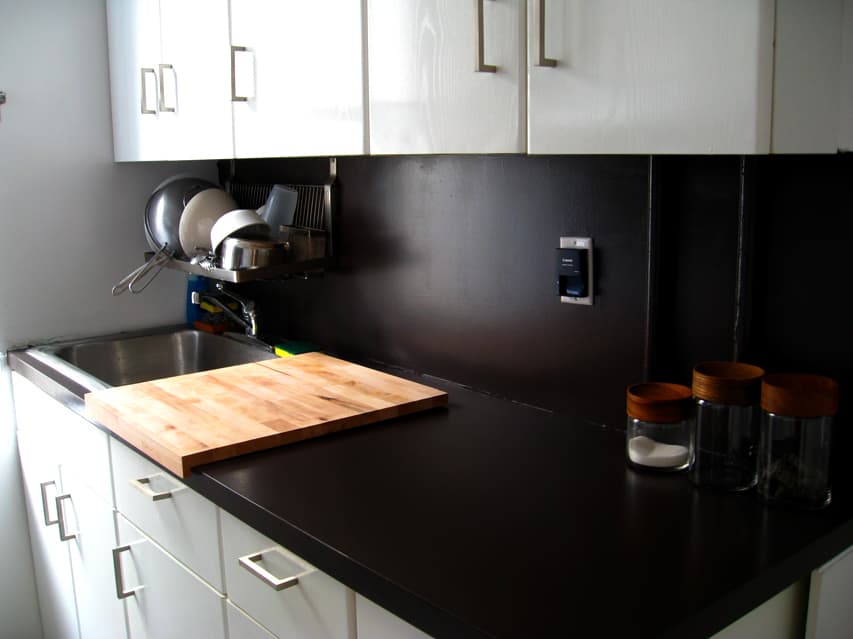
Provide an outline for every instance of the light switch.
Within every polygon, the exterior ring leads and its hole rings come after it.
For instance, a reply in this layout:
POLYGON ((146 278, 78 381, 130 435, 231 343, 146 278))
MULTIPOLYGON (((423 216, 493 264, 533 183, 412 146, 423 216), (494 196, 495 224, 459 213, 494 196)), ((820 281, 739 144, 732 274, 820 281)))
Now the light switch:
POLYGON ((557 287, 561 302, 588 305, 593 305, 593 243, 591 238, 575 237, 560 237, 560 246, 557 250, 557 287))

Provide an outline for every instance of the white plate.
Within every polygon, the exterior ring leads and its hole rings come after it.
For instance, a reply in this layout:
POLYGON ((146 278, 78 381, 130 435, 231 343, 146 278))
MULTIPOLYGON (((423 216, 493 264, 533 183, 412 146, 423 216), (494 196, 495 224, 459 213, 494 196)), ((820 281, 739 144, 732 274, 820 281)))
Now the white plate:
POLYGON ((181 216, 179 226, 179 238, 181 246, 186 255, 192 256, 201 251, 212 251, 210 232, 215 222, 227 212, 239 208, 234 199, 226 191, 219 189, 207 189, 196 194, 186 205, 181 216))

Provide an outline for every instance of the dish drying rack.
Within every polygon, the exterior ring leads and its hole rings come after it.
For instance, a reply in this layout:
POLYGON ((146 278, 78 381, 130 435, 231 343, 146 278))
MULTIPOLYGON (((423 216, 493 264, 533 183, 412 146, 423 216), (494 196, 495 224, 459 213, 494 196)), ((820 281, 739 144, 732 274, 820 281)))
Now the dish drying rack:
MULTIPOLYGON (((261 267, 236 270, 223 269, 209 263, 170 259, 165 263, 165 267, 218 280, 235 283, 263 280, 272 280, 321 272, 332 263, 334 251, 332 230, 335 204, 336 158, 330 158, 329 176, 324 184, 286 184, 297 191, 297 200, 292 227, 281 227, 286 242, 287 258, 284 263, 261 267)), ((264 204, 274 184, 249 184, 231 181, 226 188, 240 208, 256 209, 264 204)), ((146 259, 152 258, 154 252, 146 252, 146 259)))

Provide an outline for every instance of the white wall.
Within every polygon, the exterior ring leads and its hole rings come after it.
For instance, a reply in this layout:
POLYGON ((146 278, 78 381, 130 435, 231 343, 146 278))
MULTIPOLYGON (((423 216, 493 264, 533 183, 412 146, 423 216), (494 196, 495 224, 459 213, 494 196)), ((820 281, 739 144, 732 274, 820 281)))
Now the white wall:
MULTIPOLYGON (((0 90, 7 92, 8 103, 0 108, 0 353, 14 346, 68 336, 90 335, 184 321, 185 276, 165 270, 142 295, 111 296, 111 285, 143 260, 143 252, 148 249, 143 230, 143 211, 150 192, 163 178, 181 171, 215 179, 215 163, 113 164, 104 0, 0 0, 0 90)), ((40 635, 34 600, 12 419, 5 393, 0 393, 0 478, 5 492, 0 504, 0 528, 3 532, 4 569, 0 573, 0 636, 28 637, 40 635)))

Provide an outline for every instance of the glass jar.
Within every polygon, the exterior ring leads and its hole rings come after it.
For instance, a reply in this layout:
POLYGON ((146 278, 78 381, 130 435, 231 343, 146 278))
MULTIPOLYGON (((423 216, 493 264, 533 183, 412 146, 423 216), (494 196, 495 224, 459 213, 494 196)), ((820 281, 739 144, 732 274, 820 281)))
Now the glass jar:
POLYGON ((761 398, 762 417, 760 435, 757 491, 761 499, 769 503, 781 503, 812 509, 824 507, 831 502, 830 466, 831 440, 833 422, 838 406, 838 383, 830 378, 816 375, 796 374, 767 375, 762 383, 761 398))
POLYGON ((690 456, 690 437, 692 417, 691 389, 683 385, 664 383, 643 383, 629 386, 627 390, 627 409, 626 454, 629 467, 667 472, 676 472, 688 468, 690 456))
POLYGON ((693 454, 688 475, 696 486, 740 492, 751 488, 757 483, 757 451, 759 436, 759 414, 760 384, 765 370, 749 364, 734 362, 703 362, 694 368, 692 389, 696 404, 695 428, 693 438, 693 454))

